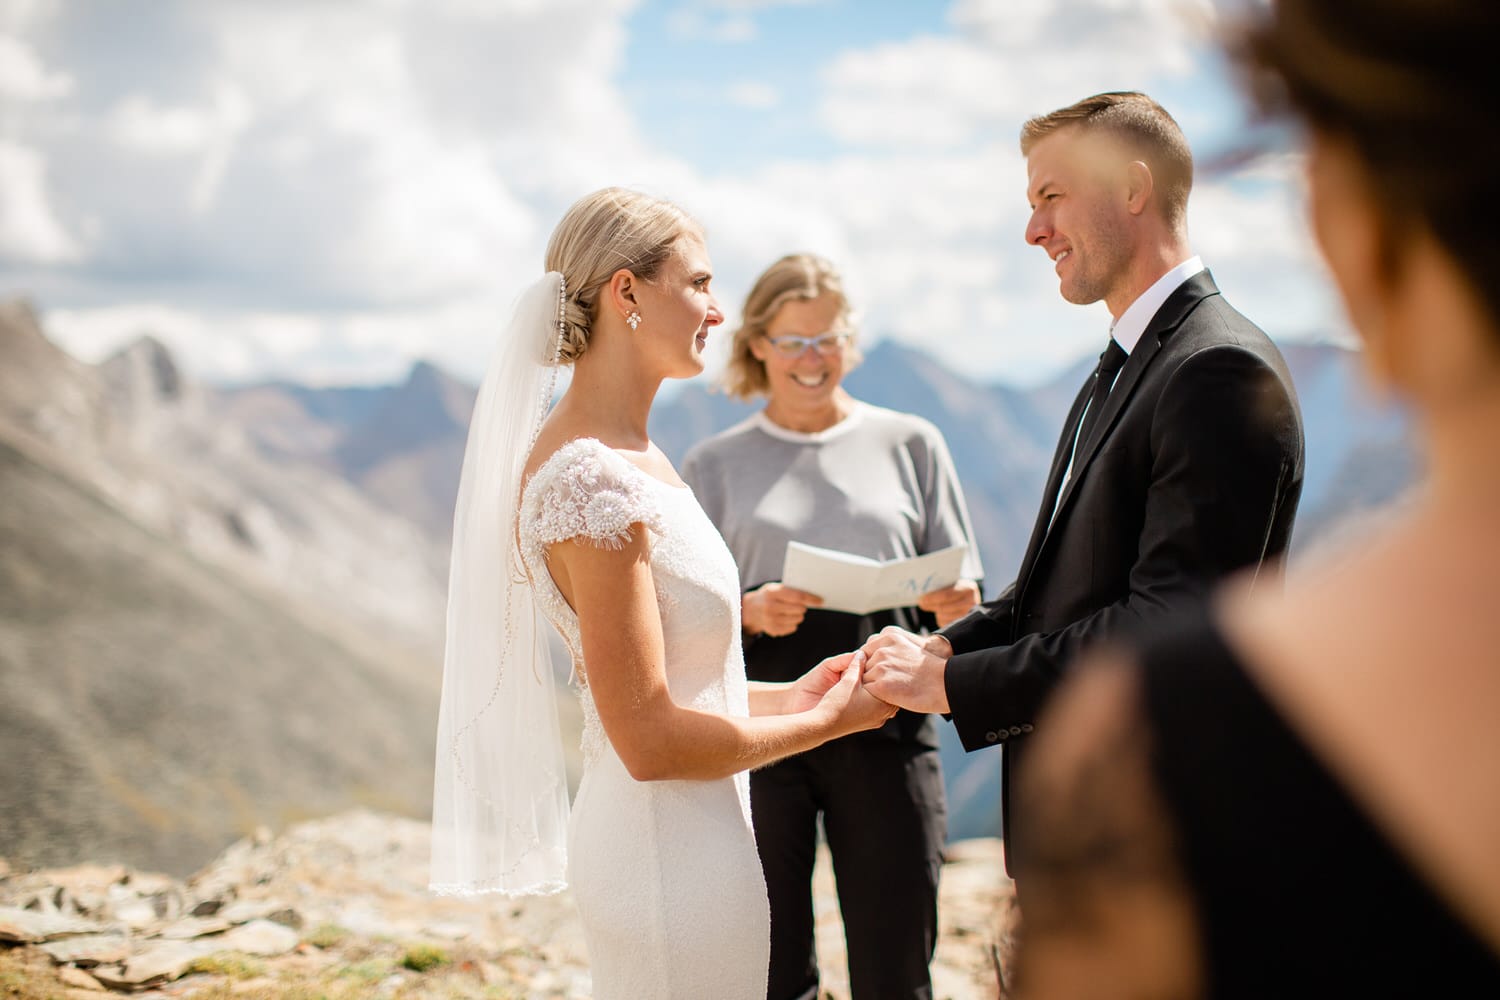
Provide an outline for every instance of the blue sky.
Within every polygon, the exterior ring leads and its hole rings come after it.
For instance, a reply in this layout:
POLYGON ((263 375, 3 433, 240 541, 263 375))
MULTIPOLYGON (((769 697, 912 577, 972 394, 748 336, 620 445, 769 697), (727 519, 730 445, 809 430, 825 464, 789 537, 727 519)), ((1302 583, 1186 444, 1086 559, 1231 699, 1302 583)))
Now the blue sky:
POLYGON ((817 103, 821 73, 837 54, 905 41, 915 35, 947 32, 944 3, 834 0, 724 9, 669 0, 643 3, 628 19, 630 33, 620 84, 626 99, 639 111, 639 122, 652 141, 715 172, 738 173, 785 158, 816 160, 838 153, 841 144, 821 125, 817 103))
MULTIPOLYGON (((1014 144, 1022 120, 1102 89, 1146 89, 1177 115, 1202 164, 1243 139, 1246 117, 1212 41, 1223 20, 1209 0, 698 0, 153 0, 0 0, 0 295, 29 295, 50 331, 75 354, 92 361, 144 331, 160 336, 203 378, 239 381, 272 375, 322 383, 391 380, 422 357, 476 379, 515 292, 536 274, 548 232, 569 201, 599 185, 624 184, 677 200, 705 222, 721 300, 732 320, 755 273, 781 253, 802 249, 828 254, 844 272, 867 339, 900 338, 982 378, 1034 383, 1098 348, 1108 315, 1062 302, 1046 256, 1025 244, 1024 165, 1014 144)), ((1277 338, 1337 334, 1334 303, 1302 222, 1296 156, 1275 152, 1234 173, 1200 174, 1189 213, 1191 237, 1228 296, 1277 338)), ((710 343, 711 374, 727 337, 710 343)))

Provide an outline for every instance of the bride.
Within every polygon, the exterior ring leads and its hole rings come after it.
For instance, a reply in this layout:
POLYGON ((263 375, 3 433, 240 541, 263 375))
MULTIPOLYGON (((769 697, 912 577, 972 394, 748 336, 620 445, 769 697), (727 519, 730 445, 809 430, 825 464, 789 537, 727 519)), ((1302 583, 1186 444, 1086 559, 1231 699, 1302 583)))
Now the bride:
POLYGON ((545 277, 524 293, 481 389, 471 424, 456 514, 435 786, 432 888, 439 893, 549 893, 570 885, 583 921, 597 998, 763 998, 770 950, 768 904, 750 820, 746 771, 885 721, 895 710, 862 690, 857 653, 824 660, 793 684, 748 684, 743 668, 738 575, 730 553, 691 493, 647 434, 649 409, 663 379, 696 376, 710 329, 722 321, 702 231, 679 207, 638 193, 612 188, 586 196, 570 208, 548 242, 545 277), (571 653, 584 715, 584 772, 570 818, 542 616, 560 631, 571 653), (572 383, 549 415, 544 416, 558 365, 572 364, 572 383))

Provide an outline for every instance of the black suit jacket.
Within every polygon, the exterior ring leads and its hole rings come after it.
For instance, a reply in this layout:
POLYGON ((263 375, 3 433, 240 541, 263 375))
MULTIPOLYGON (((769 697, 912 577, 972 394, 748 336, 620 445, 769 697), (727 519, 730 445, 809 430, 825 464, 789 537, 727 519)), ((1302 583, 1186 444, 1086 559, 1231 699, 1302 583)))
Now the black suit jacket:
MULTIPOLYGON (((1303 479, 1303 436, 1293 384, 1283 358, 1263 332, 1226 303, 1206 270, 1183 283, 1161 306, 1121 370, 1088 440, 1078 442, 1072 476, 1064 488, 1071 438, 1092 385, 1084 385, 1063 429, 1034 529, 1014 584, 943 631, 955 651, 945 671, 952 721, 966 749, 1005 744, 1002 792, 1008 864, 1012 871, 1025 846, 1015 844, 1009 792, 1039 711, 1079 654, 1104 638, 1125 636, 1183 602, 1200 598, 1223 576, 1282 554, 1289 541, 1303 479)), ((1279 576, 1278 563, 1263 572, 1279 576)))

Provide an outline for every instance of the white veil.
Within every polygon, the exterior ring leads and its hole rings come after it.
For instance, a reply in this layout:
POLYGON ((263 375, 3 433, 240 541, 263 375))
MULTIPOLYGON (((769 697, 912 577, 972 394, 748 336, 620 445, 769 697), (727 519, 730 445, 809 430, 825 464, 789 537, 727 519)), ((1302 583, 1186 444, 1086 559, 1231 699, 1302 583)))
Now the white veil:
POLYGON ((563 275, 551 271, 523 292, 479 390, 469 429, 455 514, 447 612, 447 634, 435 767, 430 889, 445 896, 497 892, 509 895, 547 894, 565 888, 568 799, 546 626, 537 607, 517 547, 515 528, 522 472, 552 397, 561 342, 565 291, 563 275))

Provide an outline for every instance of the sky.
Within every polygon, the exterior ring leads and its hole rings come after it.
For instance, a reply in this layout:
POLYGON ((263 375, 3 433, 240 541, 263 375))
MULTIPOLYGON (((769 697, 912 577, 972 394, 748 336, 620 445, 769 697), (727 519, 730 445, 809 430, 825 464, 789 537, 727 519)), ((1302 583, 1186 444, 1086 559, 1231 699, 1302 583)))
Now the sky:
POLYGON ((1340 336, 1337 305, 1304 225, 1299 160, 1281 140, 1238 169, 1203 169, 1258 135, 1214 41, 1227 16, 1209 0, 133 0, 0 0, 0 297, 27 296, 41 313, 46 330, 75 355, 94 362, 146 332, 169 344, 190 373, 220 383, 280 377, 317 385, 392 381, 422 358, 476 381, 517 292, 539 274, 547 236, 570 202, 613 183, 675 200, 703 223, 728 324, 710 341, 708 375, 716 373, 745 293, 760 270, 787 251, 826 254, 842 271, 866 345, 893 337, 983 380, 1035 385, 1101 347, 1110 321, 1104 307, 1064 303, 1049 259, 1023 240, 1028 209, 1017 135, 1022 121, 1101 90, 1144 89, 1181 123, 1201 167, 1189 208, 1190 238, 1230 300, 1280 341, 1340 336))

